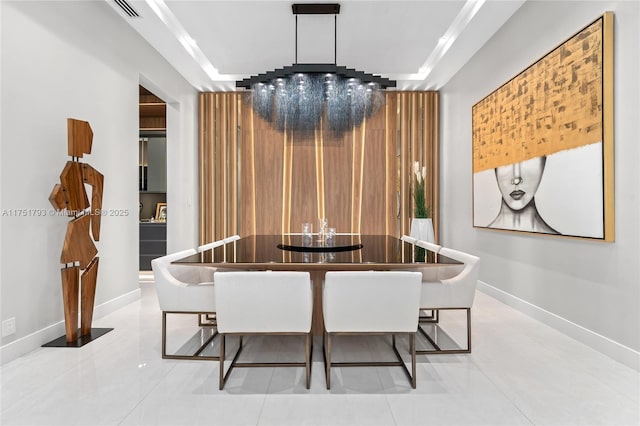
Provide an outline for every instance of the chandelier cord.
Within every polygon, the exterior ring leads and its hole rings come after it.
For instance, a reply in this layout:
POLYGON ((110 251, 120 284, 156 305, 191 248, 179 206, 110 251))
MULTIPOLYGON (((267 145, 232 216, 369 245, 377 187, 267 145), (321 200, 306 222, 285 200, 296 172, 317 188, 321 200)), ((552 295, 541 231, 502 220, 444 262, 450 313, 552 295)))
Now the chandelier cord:
MULTIPOLYGON (((337 65, 337 14, 334 13, 334 65, 337 65)), ((295 64, 298 64, 298 15, 296 12, 295 17, 295 64)))
POLYGON ((337 14, 334 14, 334 65, 337 65, 337 14))

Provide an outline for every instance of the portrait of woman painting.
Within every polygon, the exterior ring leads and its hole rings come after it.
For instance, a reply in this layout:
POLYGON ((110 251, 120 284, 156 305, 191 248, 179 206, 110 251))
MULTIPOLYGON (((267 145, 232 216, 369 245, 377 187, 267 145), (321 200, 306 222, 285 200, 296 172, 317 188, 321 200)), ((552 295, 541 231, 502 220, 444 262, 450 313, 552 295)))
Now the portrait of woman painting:
POLYGON ((473 225, 477 227, 596 239, 613 241, 613 169, 612 54, 613 15, 607 13, 473 106, 473 225))

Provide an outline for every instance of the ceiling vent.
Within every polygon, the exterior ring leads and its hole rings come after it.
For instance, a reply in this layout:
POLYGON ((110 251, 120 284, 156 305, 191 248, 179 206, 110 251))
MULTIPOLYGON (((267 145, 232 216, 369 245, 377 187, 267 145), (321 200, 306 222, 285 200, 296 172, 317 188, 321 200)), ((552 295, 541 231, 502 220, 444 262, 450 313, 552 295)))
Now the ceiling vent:
POLYGON ((124 13, 130 17, 134 18, 135 17, 140 17, 140 16, 136 10, 125 0, 114 0, 115 3, 122 9, 124 13))

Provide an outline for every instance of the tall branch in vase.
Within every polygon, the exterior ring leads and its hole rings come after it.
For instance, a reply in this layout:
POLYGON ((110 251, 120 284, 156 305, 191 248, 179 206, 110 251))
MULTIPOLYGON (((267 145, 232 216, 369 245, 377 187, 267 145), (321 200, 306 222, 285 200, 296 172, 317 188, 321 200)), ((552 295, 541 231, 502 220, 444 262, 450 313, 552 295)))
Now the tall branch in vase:
POLYGON ((426 204, 425 184, 426 172, 426 167, 424 166, 420 167, 419 161, 415 161, 413 166, 414 180, 414 191, 413 195, 414 201, 414 218, 430 218, 430 210, 426 204))
MULTIPOLYGON (((432 234, 423 230, 424 226, 431 227, 429 219, 431 213, 426 201, 425 181, 426 179, 426 166, 420 167, 420 163, 416 160, 413 165, 414 185, 413 197, 414 201, 414 218, 411 225, 411 236, 418 239, 428 239, 427 235, 432 234), (426 221, 427 223, 422 223, 426 221)), ((425 261, 426 255, 425 249, 420 247, 416 247, 415 254, 415 260, 421 262, 425 261)))

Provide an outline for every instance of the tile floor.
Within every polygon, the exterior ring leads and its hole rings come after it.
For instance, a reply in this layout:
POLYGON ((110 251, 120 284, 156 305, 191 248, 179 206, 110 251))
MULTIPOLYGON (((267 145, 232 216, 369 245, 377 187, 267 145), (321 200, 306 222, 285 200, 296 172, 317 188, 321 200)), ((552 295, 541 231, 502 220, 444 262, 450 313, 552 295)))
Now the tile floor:
MULTIPOLYGON (((94 322, 94 327, 115 327, 113 331, 80 349, 42 348, 1 367, 0 425, 500 425, 640 425, 640 374, 479 292, 473 310, 473 351, 471 355, 422 356, 418 358, 418 387, 413 391, 401 368, 334 368, 332 378, 332 391, 326 391, 320 339, 314 345, 311 390, 305 389, 303 368, 269 368, 235 369, 223 391, 218 390, 218 364, 214 361, 184 361, 162 360, 160 356, 160 331, 161 317, 153 284, 142 282, 142 299, 94 322)), ((342 337, 334 342, 333 360, 393 360, 388 338, 342 337)), ((270 337, 246 339, 243 360, 297 359, 303 347, 300 337, 270 337)), ((171 337, 181 349, 198 339, 192 319, 178 315, 170 321, 171 337)), ((456 340, 464 337, 464 314, 444 313, 441 326, 456 340)), ((400 347, 406 349, 406 341, 400 341, 400 347)), ((216 343, 210 351, 218 352, 216 343)))

